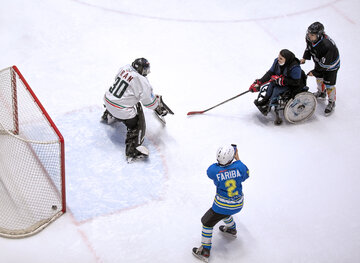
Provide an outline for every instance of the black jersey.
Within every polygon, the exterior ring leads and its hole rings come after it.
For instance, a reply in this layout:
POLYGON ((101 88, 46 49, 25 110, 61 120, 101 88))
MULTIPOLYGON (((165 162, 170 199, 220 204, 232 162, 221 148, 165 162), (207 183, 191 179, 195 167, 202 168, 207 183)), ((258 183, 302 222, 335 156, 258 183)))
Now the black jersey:
POLYGON ((303 58, 309 60, 313 58, 315 65, 315 70, 320 71, 332 71, 337 70, 340 66, 340 58, 338 49, 334 41, 328 36, 324 34, 317 43, 313 43, 306 39, 307 46, 303 56, 303 58))

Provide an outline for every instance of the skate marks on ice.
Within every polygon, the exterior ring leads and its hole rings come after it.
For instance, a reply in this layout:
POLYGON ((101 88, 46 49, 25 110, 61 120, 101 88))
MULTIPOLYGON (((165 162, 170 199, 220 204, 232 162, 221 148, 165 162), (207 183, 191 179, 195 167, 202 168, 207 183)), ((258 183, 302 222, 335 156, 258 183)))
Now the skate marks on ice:
MULTIPOLYGON (((180 6, 177 6, 176 1, 171 4, 176 8, 167 8, 166 13, 161 15, 139 12, 139 8, 136 2, 130 7, 125 4, 117 3, 113 1, 99 1, 99 3, 92 3, 95 1, 83 0, 71 0, 81 5, 124 16, 160 21, 169 22, 188 23, 211 24, 228 24, 239 23, 260 22, 264 22, 285 17, 289 17, 298 16, 310 13, 312 13, 317 10, 321 10, 326 8, 333 9, 340 15, 352 24, 356 23, 342 12, 336 8, 335 4, 344 0, 330 0, 325 3, 319 3, 310 7, 304 7, 300 9, 295 5, 293 6, 293 10, 289 10, 285 13, 279 14, 260 16, 260 17, 252 16, 258 7, 255 1, 251 6, 251 3, 247 3, 247 9, 255 11, 253 12, 247 12, 253 17, 238 17, 236 11, 233 16, 224 18, 219 12, 212 10, 213 6, 211 3, 207 7, 208 11, 204 13, 197 11, 202 9, 202 7, 195 3, 194 5, 186 5, 186 9, 187 13, 182 14, 182 9, 184 6, 180 0, 180 6), (209 13, 211 13, 212 17, 207 17, 209 13)), ((159 1, 159 3, 152 3, 151 5, 160 7, 163 7, 163 1, 159 1)), ((270 1, 268 5, 263 7, 266 9, 272 7, 270 1)), ((146 8, 146 5, 141 5, 141 9, 146 8)), ((236 4, 232 8, 236 10, 236 4)))
POLYGON ((162 199, 163 186, 167 177, 164 161, 158 147, 145 137, 144 145, 149 149, 150 155, 148 159, 128 164, 125 157, 125 144, 126 126, 118 121, 109 125, 99 122, 104 109, 99 106, 92 106, 64 114, 55 120, 65 139, 66 181, 68 206, 75 218, 80 223, 101 216, 112 214, 124 210, 134 208, 154 200, 162 199))

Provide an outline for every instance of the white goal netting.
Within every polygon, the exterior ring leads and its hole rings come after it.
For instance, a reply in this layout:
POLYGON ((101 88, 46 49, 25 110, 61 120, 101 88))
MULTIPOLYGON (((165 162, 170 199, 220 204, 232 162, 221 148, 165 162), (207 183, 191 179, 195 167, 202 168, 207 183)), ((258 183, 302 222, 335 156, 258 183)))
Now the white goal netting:
POLYGON ((9 237, 25 237, 36 233, 65 212, 66 208, 65 200, 64 143, 62 136, 29 86, 15 66, 0 71, 0 236, 9 237))

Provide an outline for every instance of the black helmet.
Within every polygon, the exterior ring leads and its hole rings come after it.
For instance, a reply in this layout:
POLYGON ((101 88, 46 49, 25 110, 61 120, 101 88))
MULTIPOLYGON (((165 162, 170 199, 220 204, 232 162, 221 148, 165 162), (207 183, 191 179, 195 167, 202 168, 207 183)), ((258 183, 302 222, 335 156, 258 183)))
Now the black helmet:
POLYGON ((147 76, 150 72, 150 64, 147 59, 143 58, 136 58, 132 64, 132 67, 140 74, 143 76, 147 76))
POLYGON ((307 31, 307 35, 310 34, 315 34, 317 35, 317 39, 320 39, 323 35, 325 33, 324 31, 324 27, 322 23, 318 22, 316 22, 312 23, 308 28, 307 31))

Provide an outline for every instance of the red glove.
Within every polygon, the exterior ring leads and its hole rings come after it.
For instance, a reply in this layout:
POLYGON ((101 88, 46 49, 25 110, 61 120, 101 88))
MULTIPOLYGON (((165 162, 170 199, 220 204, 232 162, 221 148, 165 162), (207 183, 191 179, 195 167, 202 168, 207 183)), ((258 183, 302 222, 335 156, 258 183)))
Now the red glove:
POLYGON ((271 81, 276 83, 276 84, 280 86, 284 86, 284 77, 283 75, 277 76, 279 75, 272 75, 271 78, 270 82, 271 81))
POLYGON ((261 85, 262 84, 260 80, 256 79, 252 85, 250 86, 249 91, 254 92, 258 92, 261 85))

